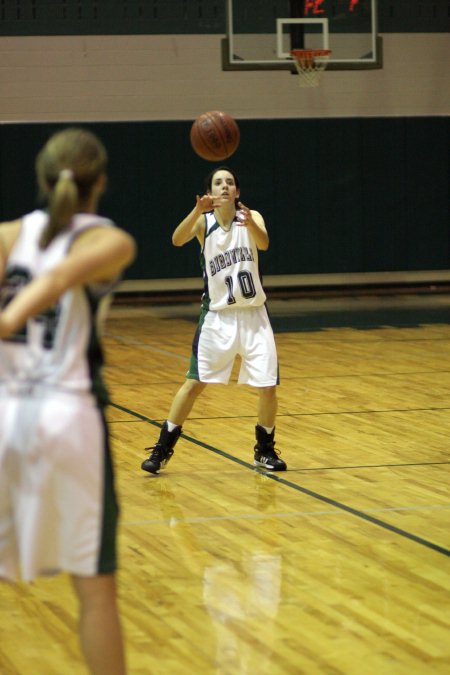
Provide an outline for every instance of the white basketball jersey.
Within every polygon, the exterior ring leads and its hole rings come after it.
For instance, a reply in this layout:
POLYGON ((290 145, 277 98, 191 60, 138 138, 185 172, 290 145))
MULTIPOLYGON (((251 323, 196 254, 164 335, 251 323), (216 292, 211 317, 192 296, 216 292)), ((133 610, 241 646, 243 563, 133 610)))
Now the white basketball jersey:
MULTIPOLYGON (((97 336, 100 301, 113 286, 109 284, 74 288, 67 291, 54 306, 27 321, 26 325, 11 337, 0 341, 0 383, 7 383, 12 389, 37 383, 61 388, 79 393, 91 391, 103 400, 105 392, 101 381, 100 370, 103 360, 97 336)), ((48 220, 48 215, 43 210, 37 210, 23 217, 19 237, 9 257, 5 276, 0 291, 0 306, 5 307, 26 284, 50 270, 64 259, 74 239, 81 231, 94 226, 114 226, 110 220, 93 214, 76 214, 67 230, 55 237, 46 249, 39 249, 39 240, 48 220)))
POLYGON ((227 232, 217 223, 214 213, 205 213, 205 236, 201 259, 204 282, 204 293, 202 299, 203 306, 213 310, 223 310, 229 308, 257 307, 263 305, 267 299, 262 286, 258 263, 258 252, 255 242, 248 229, 235 218, 227 232))

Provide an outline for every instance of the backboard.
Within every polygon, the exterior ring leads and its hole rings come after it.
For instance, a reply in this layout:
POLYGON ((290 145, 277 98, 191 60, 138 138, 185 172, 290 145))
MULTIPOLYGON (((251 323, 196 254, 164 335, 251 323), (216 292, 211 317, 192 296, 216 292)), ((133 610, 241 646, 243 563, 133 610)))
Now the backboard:
POLYGON ((240 70, 279 69, 294 70, 290 51, 295 48, 318 49, 331 49, 331 54, 328 64, 328 70, 381 68, 381 39, 377 33, 377 0, 227 0, 227 36, 222 45, 223 70, 240 70))

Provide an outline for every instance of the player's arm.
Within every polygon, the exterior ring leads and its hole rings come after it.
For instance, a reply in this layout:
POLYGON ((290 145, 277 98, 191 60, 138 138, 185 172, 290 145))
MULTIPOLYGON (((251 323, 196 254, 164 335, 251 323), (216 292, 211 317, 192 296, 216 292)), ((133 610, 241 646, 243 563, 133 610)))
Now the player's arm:
POLYGON ((196 237, 202 242, 202 235, 201 231, 204 227, 203 222, 204 220, 203 215, 203 211, 199 203, 199 197, 197 197, 197 201, 194 208, 178 225, 175 229, 172 235, 172 242, 174 246, 182 246, 196 237))
POLYGON ((0 337, 9 336, 22 327, 28 319, 55 304, 60 297, 69 289, 76 286, 112 280, 132 261, 135 255, 135 243, 132 237, 120 229, 99 227, 90 229, 78 237, 65 259, 50 271, 32 281, 12 300, 0 314, 0 337))
POLYGON ((225 200, 221 197, 215 197, 208 194, 201 196, 197 195, 196 200, 196 204, 194 208, 179 224, 174 231, 172 237, 172 241, 175 246, 182 246, 196 237, 202 246, 204 241, 205 221, 203 215, 222 205, 225 200))
POLYGON ((239 220, 241 224, 247 227, 251 233, 258 249, 264 251, 268 249, 269 245, 269 237, 266 229, 265 222, 262 216, 258 211, 252 210, 247 207, 241 202, 238 203, 240 213, 239 220))
POLYGON ((21 222, 20 219, 15 221, 0 223, 0 284, 3 279, 9 254, 13 247, 19 234, 21 222))

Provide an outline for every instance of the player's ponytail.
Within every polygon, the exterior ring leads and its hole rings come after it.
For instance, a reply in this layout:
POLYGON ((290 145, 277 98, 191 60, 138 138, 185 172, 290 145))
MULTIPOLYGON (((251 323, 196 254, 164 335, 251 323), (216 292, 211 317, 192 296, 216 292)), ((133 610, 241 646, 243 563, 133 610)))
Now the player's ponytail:
POLYGON ((99 176, 105 172, 107 161, 107 156, 105 148, 96 136, 90 132, 82 129, 70 128, 58 133, 51 137, 39 154, 36 160, 36 171, 41 194, 47 199, 49 220, 40 240, 40 248, 46 248, 57 235, 68 227, 75 213, 82 211, 90 198, 93 187, 99 176))
POLYGON ((66 228, 69 224, 74 214, 76 213, 79 199, 77 186, 74 180, 74 175, 72 169, 62 169, 55 184, 53 189, 48 195, 48 205, 49 221, 42 235, 40 243, 42 248, 46 248, 58 233, 66 228))

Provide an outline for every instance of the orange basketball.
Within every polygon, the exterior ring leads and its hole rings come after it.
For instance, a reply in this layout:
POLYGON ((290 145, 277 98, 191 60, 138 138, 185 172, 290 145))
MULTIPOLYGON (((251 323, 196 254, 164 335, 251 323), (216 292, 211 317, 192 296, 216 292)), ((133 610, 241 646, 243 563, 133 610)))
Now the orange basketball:
POLYGON ((193 150, 203 159, 214 162, 218 161, 222 161, 231 156, 237 150, 240 140, 240 133, 239 128, 235 120, 229 115, 222 111, 210 111, 202 114, 195 120, 191 128, 190 135, 190 139, 193 150))

